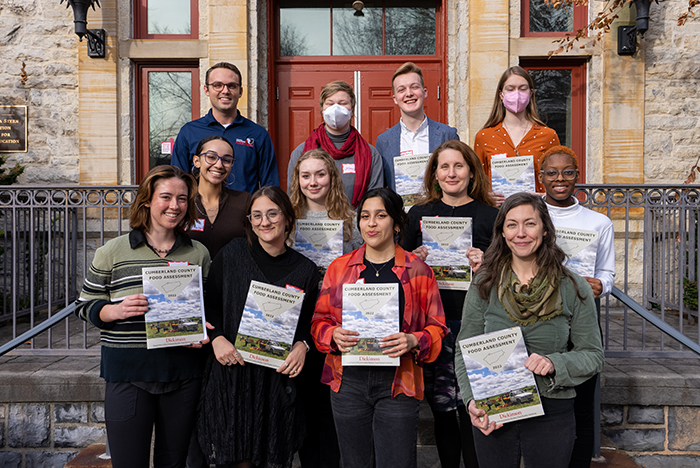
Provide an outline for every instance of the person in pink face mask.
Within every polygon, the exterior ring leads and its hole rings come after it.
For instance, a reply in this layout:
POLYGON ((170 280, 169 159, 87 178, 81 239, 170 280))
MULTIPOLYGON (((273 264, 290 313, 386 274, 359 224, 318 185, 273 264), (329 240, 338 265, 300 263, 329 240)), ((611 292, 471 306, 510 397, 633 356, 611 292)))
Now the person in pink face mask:
MULTIPOLYGON (((560 145, 556 132, 544 124, 538 114, 534 91, 534 83, 528 72, 521 67, 515 66, 506 70, 500 77, 491 113, 485 125, 475 136, 474 149, 480 160, 489 181, 491 180, 491 159, 530 155, 534 156, 535 174, 539 174, 541 157, 548 148, 560 145)), ((491 192, 498 207, 505 201, 505 195, 491 192)), ((537 192, 544 193, 544 187, 536 178, 535 183, 537 192)))

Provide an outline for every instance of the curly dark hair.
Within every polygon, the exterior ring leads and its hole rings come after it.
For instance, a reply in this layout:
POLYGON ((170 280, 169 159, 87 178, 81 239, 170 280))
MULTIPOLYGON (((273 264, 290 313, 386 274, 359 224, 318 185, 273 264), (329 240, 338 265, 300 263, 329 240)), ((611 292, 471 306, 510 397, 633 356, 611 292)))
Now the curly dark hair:
POLYGON ((409 220, 408 216, 403 207, 403 199, 396 192, 389 188, 384 187, 382 188, 377 188, 367 191, 361 200, 357 208, 357 223, 358 231, 361 232, 360 223, 362 209, 366 200, 377 197, 381 198, 384 205, 385 209, 394 222, 394 228, 399 227, 398 238, 399 244, 403 239, 405 228, 409 220))

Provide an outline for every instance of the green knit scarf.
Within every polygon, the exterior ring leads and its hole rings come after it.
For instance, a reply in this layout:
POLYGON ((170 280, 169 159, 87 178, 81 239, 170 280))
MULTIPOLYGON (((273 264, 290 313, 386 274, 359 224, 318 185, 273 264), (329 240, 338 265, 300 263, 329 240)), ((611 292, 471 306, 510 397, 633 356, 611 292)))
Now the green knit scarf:
POLYGON ((555 286, 552 285, 545 274, 541 272, 532 279, 528 285, 522 285, 513 271, 510 267, 506 267, 502 271, 498 289, 498 297, 511 319, 519 325, 532 325, 539 321, 548 320, 562 313, 563 309, 559 283, 555 286))

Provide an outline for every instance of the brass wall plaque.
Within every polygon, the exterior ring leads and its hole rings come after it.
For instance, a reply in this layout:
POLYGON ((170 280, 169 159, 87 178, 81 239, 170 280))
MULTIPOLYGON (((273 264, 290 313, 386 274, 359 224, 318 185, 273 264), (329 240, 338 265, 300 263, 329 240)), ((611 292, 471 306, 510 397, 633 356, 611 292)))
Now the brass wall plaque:
POLYGON ((2 105, 0 108, 0 153, 23 152, 27 152, 27 106, 17 105, 2 105))

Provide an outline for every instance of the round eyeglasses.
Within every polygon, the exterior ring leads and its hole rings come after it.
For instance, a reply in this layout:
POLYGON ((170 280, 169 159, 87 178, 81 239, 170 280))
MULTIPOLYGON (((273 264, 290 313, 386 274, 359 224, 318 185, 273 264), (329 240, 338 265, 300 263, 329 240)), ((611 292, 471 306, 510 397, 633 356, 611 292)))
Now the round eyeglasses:
POLYGON ((224 167, 230 167, 234 164, 235 158, 230 155, 219 156, 216 152, 212 151, 208 151, 198 155, 199 157, 203 157, 209 165, 215 165, 220 159, 224 167))
POLYGON ((212 82, 214 83, 209 83, 207 86, 211 87, 215 92, 221 92, 226 86, 230 92, 234 92, 238 90, 240 86, 238 83, 232 82, 228 83, 218 82, 212 82))
POLYGON ((546 169, 548 170, 543 170, 539 171, 543 174, 544 179, 548 181, 554 181, 558 179, 560 175, 565 180, 569 181, 575 179, 577 175, 577 169, 566 169, 559 171, 551 169, 546 169))
POLYGON ((281 210, 270 210, 266 213, 258 212, 253 212, 247 216, 247 217, 253 226, 259 226, 262 222, 265 216, 270 223, 274 224, 280 221, 282 212, 281 210))

